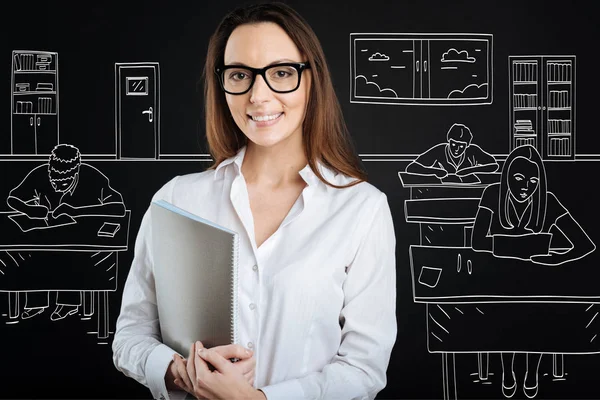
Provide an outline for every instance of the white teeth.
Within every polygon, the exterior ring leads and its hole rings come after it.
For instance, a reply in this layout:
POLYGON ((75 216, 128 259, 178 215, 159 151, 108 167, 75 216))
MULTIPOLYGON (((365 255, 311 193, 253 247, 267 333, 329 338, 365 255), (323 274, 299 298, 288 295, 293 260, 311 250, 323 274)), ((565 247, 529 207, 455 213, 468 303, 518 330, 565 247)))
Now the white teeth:
POLYGON ((279 114, 275 114, 266 116, 252 116, 252 119, 255 121, 266 121, 273 120, 277 118, 281 115, 281 113, 277 113, 279 114))

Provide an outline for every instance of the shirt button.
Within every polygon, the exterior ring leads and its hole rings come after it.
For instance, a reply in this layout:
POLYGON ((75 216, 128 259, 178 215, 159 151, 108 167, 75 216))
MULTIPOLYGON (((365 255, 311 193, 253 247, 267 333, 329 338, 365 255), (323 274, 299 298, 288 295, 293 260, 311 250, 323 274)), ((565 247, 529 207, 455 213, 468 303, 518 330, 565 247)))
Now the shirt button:
POLYGON ((257 306, 253 303, 250 303, 249 306, 250 310, 254 310, 256 307, 257 306))
POLYGON ((256 272, 258 270, 258 266, 256 265, 255 264, 252 268, 252 270, 256 272))
POLYGON ((249 349, 253 349, 254 347, 254 346, 253 342, 249 342, 248 341, 247 346, 249 349))

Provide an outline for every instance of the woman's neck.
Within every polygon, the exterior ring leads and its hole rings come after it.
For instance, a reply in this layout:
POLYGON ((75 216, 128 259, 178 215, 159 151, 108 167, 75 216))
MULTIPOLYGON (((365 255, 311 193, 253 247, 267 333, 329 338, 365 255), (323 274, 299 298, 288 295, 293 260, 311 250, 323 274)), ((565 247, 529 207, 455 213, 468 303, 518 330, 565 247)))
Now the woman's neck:
POLYGON ((511 202, 519 219, 522 219, 524 213, 527 207, 531 201, 531 198, 530 198, 523 202, 518 202, 512 195, 511 197, 511 202))
POLYGON ((298 173, 307 165, 307 158, 301 143, 294 145, 283 143, 270 147, 262 147, 249 142, 247 146, 242 167, 242 172, 247 184, 255 184, 263 186, 276 187, 297 183, 302 179, 298 173))

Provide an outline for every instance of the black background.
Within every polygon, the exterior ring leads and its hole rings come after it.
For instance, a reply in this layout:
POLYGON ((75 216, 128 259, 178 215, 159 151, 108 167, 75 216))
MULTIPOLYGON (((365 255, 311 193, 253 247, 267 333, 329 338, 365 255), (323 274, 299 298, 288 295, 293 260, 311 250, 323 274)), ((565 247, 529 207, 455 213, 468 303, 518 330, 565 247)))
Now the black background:
MULTIPOLYGON (((369 175, 369 181, 388 195, 397 234, 398 337, 389 367, 387 385, 378 398, 442 398, 441 355, 427 353, 424 305, 413 303, 407 245, 419 243, 419 228, 404 222, 403 203, 408 195, 398 181, 397 172, 405 169, 409 154, 416 154, 445 139, 446 130, 456 121, 469 125, 476 143, 501 159, 509 152, 508 55, 575 55, 577 59, 577 127, 576 154, 593 155, 571 163, 548 163, 549 186, 598 246, 598 200, 593 191, 598 182, 600 147, 597 131, 597 54, 598 23, 594 11, 583 2, 567 4, 542 1, 485 2, 477 1, 377 1, 360 2, 287 1, 308 20, 319 37, 333 73, 333 80, 350 130, 369 175), (350 32, 375 33, 493 33, 493 103, 489 105, 440 107, 428 106, 350 104, 350 32)), ((165 153, 205 154, 200 78, 209 37, 224 14, 241 2, 229 1, 205 1, 183 2, 149 1, 111 3, 103 2, 14 2, 3 11, 5 38, 2 47, 0 69, 4 83, 3 112, 0 117, 0 154, 10 153, 10 81, 12 50, 42 50, 58 52, 60 83, 60 140, 77 146, 85 157, 85 153, 114 154, 114 62, 159 61, 161 78, 161 148, 165 153)), ((52 323, 45 317, 9 325, 5 307, 0 328, 0 396, 34 398, 147 398, 150 391, 114 369, 110 345, 113 337, 99 343, 94 335, 85 333, 95 329, 95 318, 84 322, 77 318, 52 323)), ((127 208, 132 211, 128 252, 120 256, 117 291, 110 295, 110 329, 112 333, 120 305, 120 296, 131 260, 136 231, 152 194, 173 175, 201 171, 209 164, 202 161, 151 161, 127 162, 108 160, 90 162, 110 178, 112 186, 122 193, 127 208)), ((549 388, 540 387, 539 398, 600 398, 600 389, 596 383, 600 355, 570 356, 565 360, 569 378, 549 388)), ((39 161, 19 161, 6 156, 0 163, 0 193, 8 193, 39 161)), ((499 398, 499 358, 492 357, 489 368, 497 373, 494 387, 467 388, 459 393, 462 398, 499 398)), ((457 356, 457 381, 469 383, 469 374, 476 372, 476 355, 457 356)), ((551 371, 550 357, 544 357, 540 371, 551 371)), ((600 266, 598 251, 587 261, 600 266)), ((6 293, 0 293, 0 304, 7 304, 6 293)))

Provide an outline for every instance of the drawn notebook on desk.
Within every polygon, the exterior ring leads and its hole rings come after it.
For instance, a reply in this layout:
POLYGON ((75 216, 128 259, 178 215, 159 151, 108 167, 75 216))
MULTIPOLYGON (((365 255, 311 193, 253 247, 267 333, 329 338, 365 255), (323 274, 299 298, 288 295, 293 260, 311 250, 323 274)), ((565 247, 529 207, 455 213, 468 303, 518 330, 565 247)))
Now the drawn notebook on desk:
POLYGON ((200 340, 207 348, 223 344, 237 343, 237 314, 238 258, 239 235, 235 232, 179 208, 165 201, 161 200, 151 203, 152 240, 157 306, 163 343, 188 358, 191 343, 200 340))

